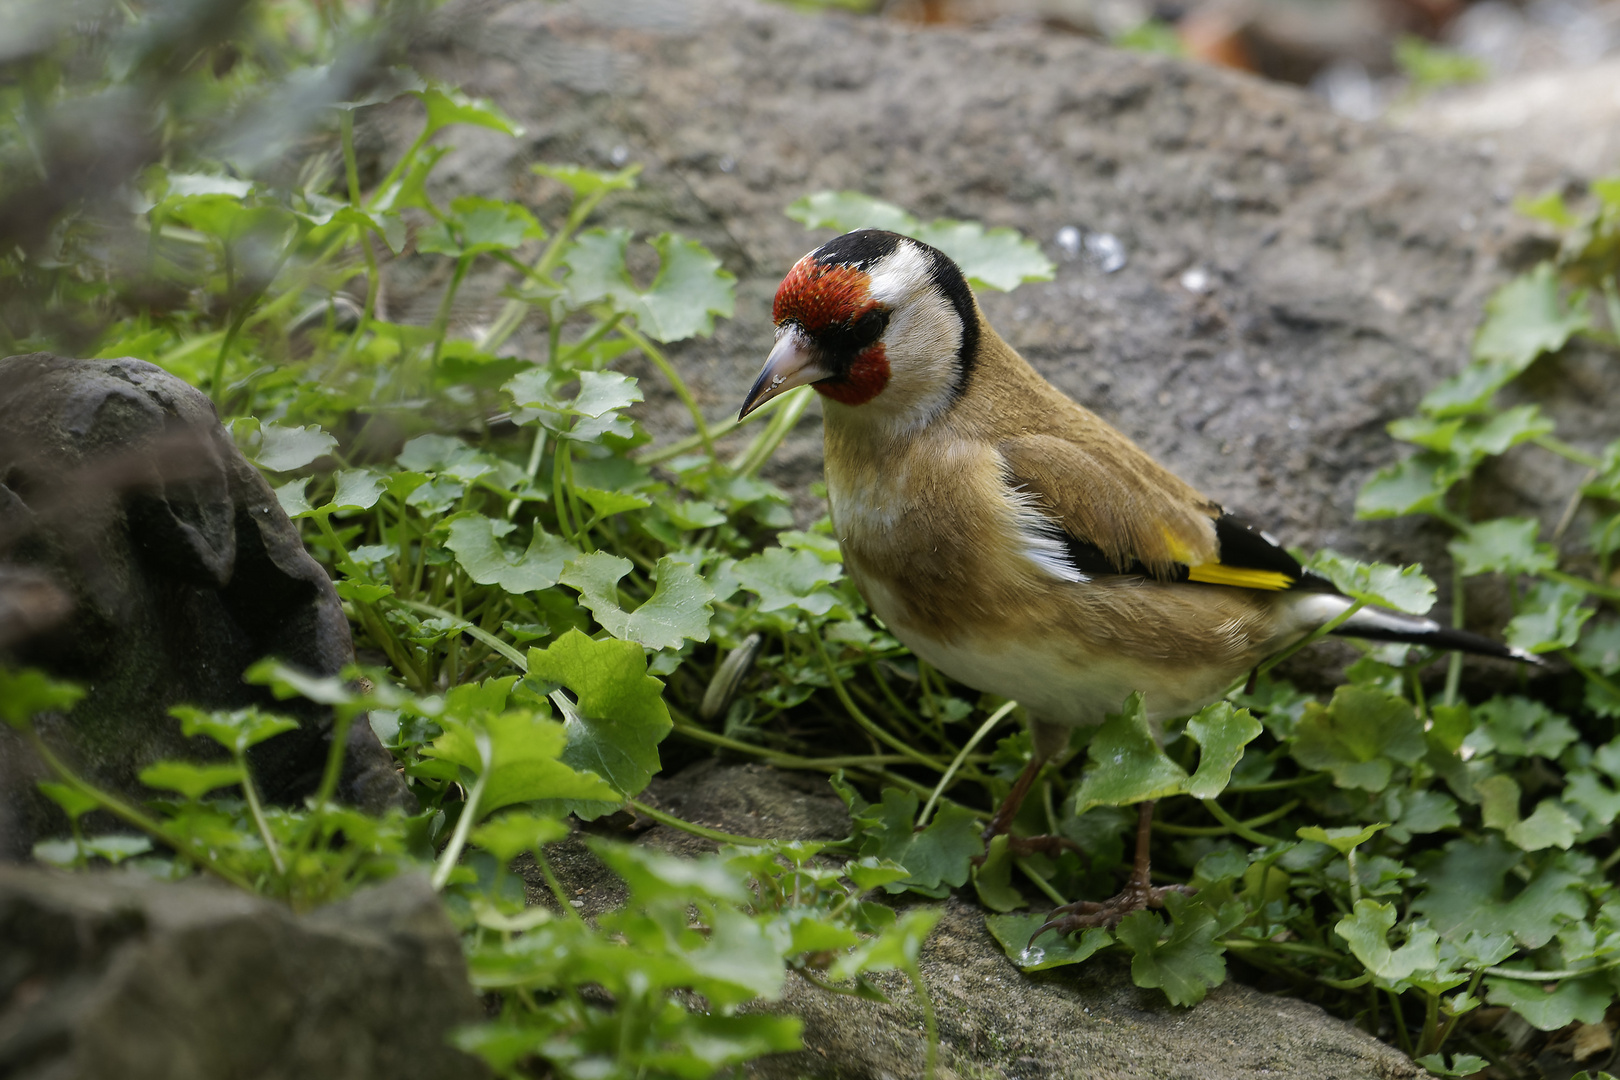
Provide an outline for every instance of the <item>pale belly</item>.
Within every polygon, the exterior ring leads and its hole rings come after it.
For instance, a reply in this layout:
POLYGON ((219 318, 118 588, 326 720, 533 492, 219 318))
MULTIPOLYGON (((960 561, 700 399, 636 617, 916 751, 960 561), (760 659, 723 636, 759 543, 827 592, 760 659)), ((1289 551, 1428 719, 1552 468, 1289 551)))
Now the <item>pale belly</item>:
POLYGON ((906 624, 903 607, 887 588, 852 569, 852 574, 873 610, 903 644, 936 669, 973 689, 1017 700, 1038 719, 1063 726, 1086 726, 1100 723, 1111 713, 1116 713, 1131 692, 1142 691, 1148 721, 1156 727, 1166 721, 1187 716, 1222 696, 1247 667, 1243 665, 1200 666, 1181 663, 1144 661, 1100 651, 1088 655, 1078 639, 1020 638, 1010 635, 965 635, 950 643, 938 640, 906 624))

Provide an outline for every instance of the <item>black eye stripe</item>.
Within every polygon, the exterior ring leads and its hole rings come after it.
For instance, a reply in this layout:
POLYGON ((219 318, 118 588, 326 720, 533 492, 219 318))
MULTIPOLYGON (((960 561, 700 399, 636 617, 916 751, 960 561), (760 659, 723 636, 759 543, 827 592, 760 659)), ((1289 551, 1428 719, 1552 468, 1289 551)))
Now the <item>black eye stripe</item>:
POLYGON ((827 327, 817 337, 817 343, 829 358, 835 360, 846 360, 878 341, 885 331, 890 319, 890 311, 882 307, 875 307, 853 321, 827 327))

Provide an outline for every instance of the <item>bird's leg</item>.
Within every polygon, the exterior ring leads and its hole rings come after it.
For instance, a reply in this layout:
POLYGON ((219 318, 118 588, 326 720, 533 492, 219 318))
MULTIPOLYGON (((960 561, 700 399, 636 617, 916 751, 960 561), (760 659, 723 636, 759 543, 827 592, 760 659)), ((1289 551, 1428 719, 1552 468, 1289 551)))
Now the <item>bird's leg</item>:
MULTIPOLYGON (((1011 836, 1009 831, 1015 818, 1047 759, 1043 754, 1035 753, 1014 782, 1009 792, 990 820, 982 835, 986 846, 998 835, 1008 834, 1008 850, 1016 857, 1039 853, 1055 858, 1066 850, 1072 850, 1084 860, 1085 856, 1077 844, 1067 838, 1051 835, 1028 837, 1011 836)), ((980 855, 974 859, 975 865, 982 865, 987 855, 980 855)))
POLYGON ((1051 912, 1051 916, 1030 938, 1031 943, 1050 929, 1064 936, 1082 928, 1095 927, 1111 928, 1132 912, 1149 908, 1163 908, 1166 894, 1174 892, 1190 895, 1195 891, 1189 886, 1179 885, 1153 887, 1150 880, 1150 840, 1154 802, 1140 803, 1136 849, 1132 873, 1125 887, 1119 894, 1105 901, 1082 901, 1056 908, 1051 912))

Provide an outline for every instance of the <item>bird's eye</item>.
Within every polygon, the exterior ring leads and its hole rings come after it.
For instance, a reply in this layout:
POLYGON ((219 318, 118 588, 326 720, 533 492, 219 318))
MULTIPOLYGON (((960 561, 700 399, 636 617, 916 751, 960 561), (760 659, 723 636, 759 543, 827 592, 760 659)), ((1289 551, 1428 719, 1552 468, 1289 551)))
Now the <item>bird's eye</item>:
POLYGON ((874 343, 883 335, 889 320, 889 310, 882 308, 874 308, 858 318, 852 325, 849 332, 849 345, 853 351, 861 351, 874 343))

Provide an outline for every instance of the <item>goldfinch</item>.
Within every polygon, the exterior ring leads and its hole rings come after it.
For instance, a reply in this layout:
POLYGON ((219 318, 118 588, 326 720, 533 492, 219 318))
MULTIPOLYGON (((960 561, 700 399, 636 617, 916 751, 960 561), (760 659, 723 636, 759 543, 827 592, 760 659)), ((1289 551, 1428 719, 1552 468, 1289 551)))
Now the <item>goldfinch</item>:
MULTIPOLYGON (((775 345, 741 409, 742 417, 787 390, 810 383, 823 399, 826 479, 832 519, 847 571, 874 612, 917 656, 966 686, 1022 702, 1032 718, 1033 759, 992 821, 986 837, 1005 830, 1043 763, 1066 745, 1070 728, 1099 723, 1138 690, 1151 725, 1190 715, 1219 697, 1260 663, 1346 611, 1352 602, 1257 529, 1176 477, 1118 431, 1047 383, 985 320, 960 269, 940 250, 892 232, 859 229, 806 254, 789 272, 774 297, 775 345)), ((1527 660, 1520 651, 1416 617, 1364 607, 1337 630, 1345 634, 1527 660)), ((1143 804, 1135 869, 1127 889, 1113 900, 1059 908, 1048 927, 1065 933, 1086 925, 1112 925, 1132 909, 1161 904, 1165 890, 1148 884, 1147 841, 1152 804, 1143 804)))

